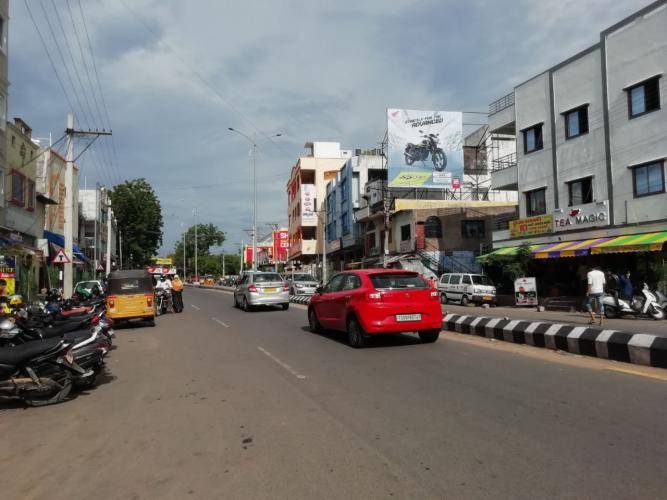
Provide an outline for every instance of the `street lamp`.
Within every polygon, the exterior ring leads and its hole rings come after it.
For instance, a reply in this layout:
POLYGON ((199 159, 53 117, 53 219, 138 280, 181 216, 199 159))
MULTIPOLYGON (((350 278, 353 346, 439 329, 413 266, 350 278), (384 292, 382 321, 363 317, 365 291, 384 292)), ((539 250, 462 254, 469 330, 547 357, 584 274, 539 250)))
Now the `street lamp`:
MULTIPOLYGON (((229 126, 228 130, 236 133, 248 140, 252 146, 252 165, 253 199, 253 209, 252 254, 252 271, 256 273, 257 267, 257 243, 256 239, 257 229, 257 203, 256 188, 257 184, 256 179, 256 152, 257 146, 255 138, 255 134, 251 137, 244 133, 229 126)), ((267 138, 279 137, 283 134, 278 133, 271 136, 267 136, 267 138)))

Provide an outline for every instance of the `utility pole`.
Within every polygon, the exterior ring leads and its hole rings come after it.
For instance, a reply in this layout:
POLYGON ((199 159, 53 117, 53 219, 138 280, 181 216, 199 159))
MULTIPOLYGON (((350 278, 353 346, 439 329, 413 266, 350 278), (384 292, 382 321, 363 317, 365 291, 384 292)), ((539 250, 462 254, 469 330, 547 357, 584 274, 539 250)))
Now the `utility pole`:
POLYGON ((74 156, 74 137, 90 135, 96 136, 79 155, 80 156, 100 135, 112 135, 112 131, 78 131, 74 129, 74 118, 72 113, 68 113, 67 118, 67 127, 65 132, 67 136, 66 169, 65 176, 65 196, 64 219, 64 251, 70 263, 64 264, 63 283, 63 295, 66 299, 71 297, 73 289, 73 231, 74 223, 73 219, 74 197, 74 181, 73 168, 75 159, 74 156))
POLYGON ((107 277, 111 271, 111 231, 112 217, 113 217, 111 205, 107 193, 107 237, 106 260, 106 271, 107 277))
POLYGON ((223 277, 226 275, 225 268, 225 254, 223 249, 222 254, 222 275, 223 277))
POLYGON ((244 246, 244 242, 245 241, 241 240, 241 244, 240 251, 241 255, 240 262, 240 275, 242 275, 244 270, 244 260, 245 254, 244 256, 245 251, 244 246))
POLYGON ((122 243, 122 233, 119 229, 118 235, 119 239, 119 244, 120 264, 120 270, 124 269, 123 268, 123 262, 122 243))
POLYGON ((95 198, 96 212, 94 220, 94 268, 94 275, 97 280, 98 268, 98 222, 100 214, 100 188, 98 183, 96 183, 95 188, 95 198))
POLYGON ((195 239, 194 246, 194 250, 195 256, 194 254, 195 262, 194 264, 195 268, 195 280, 199 281, 198 272, 198 235, 197 230, 198 232, 197 223, 197 208, 194 208, 193 210, 195 226, 195 233, 194 237, 195 239))
POLYGON ((326 196, 322 202, 323 214, 323 222, 322 226, 323 230, 323 238, 322 245, 323 243, 322 264, 322 280, 323 284, 327 284, 327 267, 326 260, 327 246, 326 229, 327 215, 327 211, 326 196))
POLYGON ((183 248, 183 279, 185 280, 187 279, 186 264, 186 250, 185 246, 186 238, 186 232, 184 231, 182 236, 183 244, 182 242, 183 248))

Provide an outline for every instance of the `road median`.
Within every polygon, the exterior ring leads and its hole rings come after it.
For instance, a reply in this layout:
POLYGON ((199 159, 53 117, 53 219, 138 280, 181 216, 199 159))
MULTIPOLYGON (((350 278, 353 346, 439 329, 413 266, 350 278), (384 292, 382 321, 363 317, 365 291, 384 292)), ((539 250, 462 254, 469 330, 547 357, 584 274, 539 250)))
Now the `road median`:
POLYGON ((445 315, 443 322, 443 329, 450 331, 520 344, 524 344, 577 354, 654 367, 667 368, 667 338, 647 334, 607 329, 591 326, 576 326, 554 322, 534 321, 496 317, 450 314, 445 315))

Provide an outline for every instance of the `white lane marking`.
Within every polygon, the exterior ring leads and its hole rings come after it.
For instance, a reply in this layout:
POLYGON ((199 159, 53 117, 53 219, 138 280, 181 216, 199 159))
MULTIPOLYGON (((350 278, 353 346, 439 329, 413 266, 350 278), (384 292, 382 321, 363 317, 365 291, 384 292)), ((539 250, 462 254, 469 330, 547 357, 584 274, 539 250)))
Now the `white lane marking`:
POLYGON ((201 310, 200 309, 198 306, 191 304, 191 307, 197 310, 201 310))
POLYGON ((212 320, 217 323, 226 328, 227 328, 231 327, 227 324, 223 322, 217 318, 213 317, 212 320))
POLYGON ((305 379, 306 376, 300 374, 288 365, 282 361, 260 346, 258 346, 258 349, 274 361, 293 375, 299 379, 305 379))

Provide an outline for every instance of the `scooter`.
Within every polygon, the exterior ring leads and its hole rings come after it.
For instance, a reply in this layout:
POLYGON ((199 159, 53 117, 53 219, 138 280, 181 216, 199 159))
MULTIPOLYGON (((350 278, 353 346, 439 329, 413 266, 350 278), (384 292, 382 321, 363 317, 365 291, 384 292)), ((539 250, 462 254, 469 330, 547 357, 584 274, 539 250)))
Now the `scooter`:
POLYGON ((419 131, 423 138, 421 143, 417 144, 409 143, 406 144, 404 152, 405 163, 410 166, 416 161, 426 162, 430 154, 434 170, 441 172, 444 171, 447 165, 447 157, 443 150, 438 145, 439 141, 438 134, 425 134, 421 131, 419 131))
POLYGON ((656 320, 661 320, 665 318, 665 311, 659 303, 655 294, 651 291, 645 282, 642 291, 642 296, 636 296, 630 301, 618 298, 618 305, 615 297, 611 295, 605 295, 602 300, 605 311, 605 317, 612 319, 623 315, 646 316, 650 317, 656 320))

